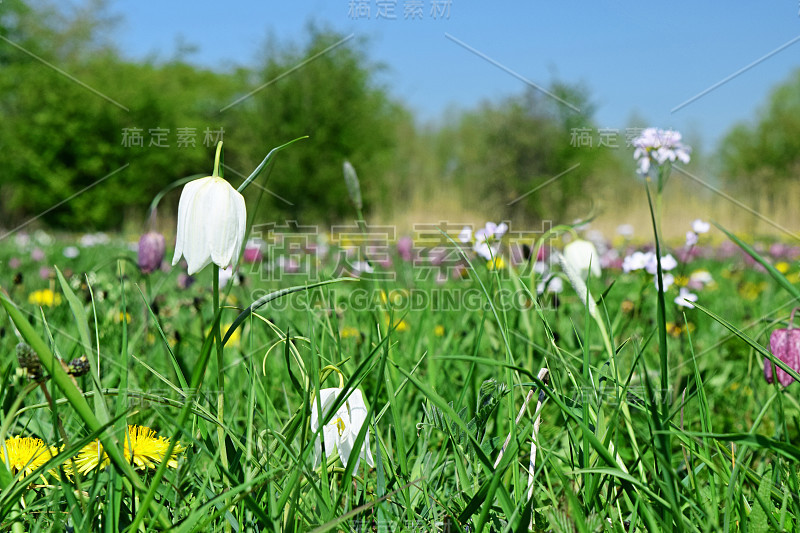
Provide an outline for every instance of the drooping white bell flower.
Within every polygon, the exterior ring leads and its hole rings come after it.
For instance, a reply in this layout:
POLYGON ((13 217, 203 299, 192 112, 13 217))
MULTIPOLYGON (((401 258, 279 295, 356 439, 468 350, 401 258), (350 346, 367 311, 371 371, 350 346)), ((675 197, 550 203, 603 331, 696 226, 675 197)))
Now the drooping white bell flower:
MULTIPOLYGON (((336 449, 342 462, 346 468, 352 452, 355 441, 363 425, 366 421, 368 410, 364 402, 361 391, 353 388, 347 398, 324 426, 322 430, 322 439, 324 443, 326 456, 330 457, 336 449)), ((327 388, 321 390, 319 400, 323 413, 327 414, 336 402, 337 397, 344 391, 340 388, 327 388)), ((369 431, 368 428, 355 466, 356 470, 362 457, 370 467, 375 467, 369 444, 369 431)), ((316 398, 312 404, 310 426, 312 431, 316 432, 319 427, 320 421, 316 398)), ((319 438, 315 441, 314 462, 315 467, 320 464, 321 454, 321 444, 319 438)))
POLYGON ((189 276, 196 273, 212 262, 224 269, 236 260, 244 238, 246 222, 246 208, 243 196, 225 180, 218 176, 210 176, 191 181, 184 186, 179 202, 177 234, 175 253, 172 264, 176 265, 182 256, 187 259, 189 276))
POLYGON ((564 258, 581 277, 585 278, 591 269, 592 276, 601 277, 601 272, 600 257, 596 248, 591 242, 580 239, 576 239, 565 246, 563 254, 564 258))

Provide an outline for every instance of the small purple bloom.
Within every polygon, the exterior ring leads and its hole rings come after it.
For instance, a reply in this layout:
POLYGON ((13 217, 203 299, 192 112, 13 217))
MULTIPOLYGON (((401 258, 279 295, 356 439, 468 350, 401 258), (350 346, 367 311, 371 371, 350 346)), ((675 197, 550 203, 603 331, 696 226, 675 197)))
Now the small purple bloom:
MULTIPOLYGON (((775 356, 794 370, 800 372, 800 330, 793 327, 794 314, 799 308, 795 308, 791 314, 789 322, 789 327, 774 330, 770 337, 770 350, 775 356)), ((786 372, 772 363, 769 358, 765 358, 764 365, 764 373, 767 383, 773 383, 773 371, 777 376, 778 382, 785 387, 792 383, 795 380, 786 372)))
POLYGON ((184 290, 193 284, 195 280, 194 277, 190 276, 183 272, 180 272, 177 278, 177 284, 180 289, 184 290))
POLYGON ((45 252, 39 248, 35 248, 31 253, 31 258, 35 261, 37 262, 41 261, 45 259, 45 252))
POLYGON ((156 232, 152 231, 142 235, 139 241, 138 248, 138 264, 140 269, 143 273, 148 274, 161 267, 165 252, 165 240, 164 236, 156 232))
POLYGON ((407 236, 398 239, 397 248, 398 253, 403 261, 410 262, 413 258, 413 246, 414 246, 412 238, 407 236))
POLYGON ((788 248, 785 244, 781 243, 774 243, 770 246, 769 251, 770 255, 776 259, 782 259, 786 256, 788 252, 788 248))

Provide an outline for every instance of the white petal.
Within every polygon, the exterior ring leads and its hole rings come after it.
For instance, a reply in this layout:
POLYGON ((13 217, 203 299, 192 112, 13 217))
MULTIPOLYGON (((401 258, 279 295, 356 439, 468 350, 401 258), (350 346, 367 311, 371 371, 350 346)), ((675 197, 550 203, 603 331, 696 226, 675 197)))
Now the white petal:
POLYGON ((181 257, 185 248, 185 244, 189 236, 188 227, 189 210, 193 202, 201 180, 194 180, 184 185, 179 202, 175 253, 172 262, 173 266, 177 264, 181 257))
POLYGON ((315 439, 314 448, 313 463, 313 467, 316 468, 320 465, 321 461, 321 447, 320 438, 315 439))
MULTIPOLYGON (((336 449, 339 439, 338 431, 336 427, 329 424, 323 427, 323 438, 326 458, 330 458, 336 449)), ((339 454, 342 456, 341 448, 339 448, 339 454)))
MULTIPOLYGON (((337 444, 340 458, 344 466, 347 467, 347 463, 350 457, 356 434, 352 434, 351 432, 345 432, 342 437, 337 439, 338 440, 337 444)), ((359 459, 357 459, 356 467, 357 469, 359 459)))
MULTIPOLYGON (((348 401, 350 408, 350 428, 351 440, 350 447, 354 443, 355 439, 360 432, 367 419, 368 410, 363 399, 363 396, 360 390, 354 390, 348 401)), ((373 467, 374 463, 369 445, 369 430, 367 430, 364 441, 360 452, 359 457, 365 457, 369 465, 373 467)))
POLYGON ((244 237, 246 221, 246 209, 244 199, 228 182, 219 177, 210 176, 189 182, 184 188, 179 204, 178 224, 175 255, 172 263, 177 264, 181 255, 187 259, 189 275, 200 271, 212 261, 224 269, 238 256, 244 237))

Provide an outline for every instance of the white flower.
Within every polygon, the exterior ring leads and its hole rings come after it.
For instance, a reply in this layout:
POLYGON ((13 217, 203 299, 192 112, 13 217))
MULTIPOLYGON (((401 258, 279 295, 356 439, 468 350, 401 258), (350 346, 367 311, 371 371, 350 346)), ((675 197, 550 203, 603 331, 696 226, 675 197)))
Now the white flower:
POLYGON ((712 275, 708 271, 704 270, 697 270, 690 275, 687 285, 688 289, 698 290, 702 290, 705 286, 714 282, 712 275))
MULTIPOLYGON (((499 243, 494 243, 490 244, 483 240, 476 242, 473 248, 474 252, 479 256, 488 261, 489 261, 497 257, 499 248, 499 243)), ((476 236, 479 234, 476 232, 476 236)))
POLYGON ((585 279, 590 269, 593 276, 598 277, 601 275, 601 260, 596 248, 591 242, 579 239, 576 239, 565 246, 563 254, 564 258, 581 277, 585 279))
MULTIPOLYGON (((674 276, 666 272, 663 276, 663 288, 665 292, 671 287, 674 282, 674 276)), ((656 274, 654 277, 654 285, 658 291, 658 277, 656 274)))
POLYGON ((563 281, 561 277, 552 275, 537 284, 537 294, 542 295, 546 291, 550 293, 560 294, 563 290, 563 281))
POLYGON ((633 225, 629 224, 620 224, 616 229, 617 234, 629 240, 634 234, 634 229, 633 225))
POLYGON ((65 257, 70 259, 75 258, 80 254, 78 253, 80 253, 78 248, 74 246, 68 246, 64 248, 63 252, 62 252, 65 257))
POLYGON ((533 271, 537 274, 541 275, 545 274, 548 270, 548 264, 542 261, 536 261, 533 266, 533 271))
POLYGON ((469 226, 465 226, 461 231, 458 238, 460 242, 465 243, 470 243, 472 240, 472 231, 469 226))
POLYGON ((707 284, 713 282, 713 277, 708 271, 704 270, 698 270, 693 272, 690 276, 690 281, 699 283, 703 284, 707 284))
POLYGON ((491 222, 487 222, 486 226, 487 232, 491 234, 495 239, 501 239, 505 234, 508 230, 508 226, 504 221, 499 224, 495 224, 491 222))
POLYGON ((680 133, 670 130, 664 130, 653 128, 646 128, 632 143, 635 148, 634 157, 638 162, 640 174, 647 174, 650 170, 651 162, 660 165, 678 160, 687 164, 690 160, 690 148, 681 142, 682 137, 680 133))
POLYGON ((369 274, 374 272, 374 268, 366 261, 356 261, 352 264, 353 270, 355 275, 359 275, 363 273, 369 274))
POLYGON ((86 247, 92 247, 97 245, 104 244, 108 243, 110 239, 107 234, 100 232, 92 234, 85 234, 80 238, 80 242, 81 246, 86 247))
POLYGON ((651 256, 655 255, 651 252, 644 253, 644 252, 637 251, 623 259, 623 270, 627 273, 638 270, 644 269, 649 264, 651 256))
POLYGON ((686 234, 686 247, 689 248, 697 244, 698 240, 698 234, 693 231, 688 231, 686 234))
MULTIPOLYGON (((364 402, 362 394, 358 389, 350 390, 348 397, 322 428, 322 439, 324 443, 326 456, 330 457, 336 449, 342 462, 346 468, 351 455, 355 441, 362 427, 366 421, 368 410, 364 402)), ((320 391, 319 400, 325 420, 335 404, 338 396, 344 391, 340 388, 327 388, 320 391)), ((370 467, 375 467, 369 444, 369 431, 368 428, 356 464, 356 470, 362 457, 370 467)), ((319 430, 320 419, 317 408, 318 403, 314 398, 312 406, 310 425, 312 432, 319 430)), ((314 460, 315 469, 320 463, 321 455, 321 446, 319 438, 315 441, 314 460)))
POLYGON ((694 232, 698 234, 707 233, 710 229, 710 224, 699 219, 696 219, 692 224, 692 228, 694 232))
POLYGON ((565 255, 556 252, 559 263, 568 280, 573 287, 581 301, 583 302, 591 316, 596 319, 598 317, 596 304, 586 284, 585 280, 581 275, 574 267, 572 263, 568 261, 565 255))
POLYGON ((211 176, 189 182, 184 186, 179 203, 177 233, 175 253, 172 264, 177 264, 182 255, 187 259, 189 276, 196 273, 212 262, 222 268, 226 268, 236 260, 244 238, 246 219, 246 208, 243 196, 221 177, 211 176))
POLYGON ((698 299, 698 295, 691 293, 686 287, 682 287, 679 294, 674 301, 677 305, 691 309, 695 307, 691 302, 696 302, 698 299))
MULTIPOLYGON (((677 266, 677 262, 671 254, 666 255, 661 257, 661 267, 663 272, 669 271, 673 269, 677 266)), ((651 254, 648 258, 647 264, 645 268, 647 272, 653 275, 657 274, 657 260, 655 254, 651 254)))
MULTIPOLYGON (((492 222, 487 222, 484 227, 475 231, 474 238, 473 251, 479 256, 488 261, 497 257, 500 249, 500 241, 508 230, 507 223, 496 224, 492 222)), ((459 236, 460 242, 470 242, 472 235, 469 227, 465 227, 459 236)))

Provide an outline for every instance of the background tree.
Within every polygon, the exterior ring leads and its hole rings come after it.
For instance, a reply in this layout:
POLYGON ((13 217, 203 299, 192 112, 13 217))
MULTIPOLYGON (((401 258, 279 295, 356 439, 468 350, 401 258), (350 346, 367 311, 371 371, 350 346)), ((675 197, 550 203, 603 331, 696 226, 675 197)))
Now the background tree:
POLYGON ((730 184, 756 201, 766 200, 768 209, 772 212, 781 204, 791 201, 790 195, 782 193, 800 171, 800 69, 773 90, 755 122, 737 124, 726 136, 720 146, 720 158, 723 174, 730 184))
POLYGON ((359 174, 366 208, 388 201, 383 174, 397 162, 394 156, 399 126, 408 120, 407 112, 389 98, 385 89, 375 82, 378 66, 368 63, 360 42, 347 42, 336 46, 345 36, 311 26, 309 42, 301 47, 268 46, 265 63, 250 78, 250 86, 258 89, 254 94, 223 113, 236 127, 231 126, 229 138, 238 153, 235 163, 242 171, 253 168, 271 147, 303 135, 310 135, 308 139, 281 153, 273 168, 268 187, 274 194, 264 198, 264 207, 272 218, 283 217, 296 220, 301 217, 315 221, 333 222, 353 216, 342 175, 342 163, 349 159, 359 174), (315 58, 288 74, 306 59, 315 58))

